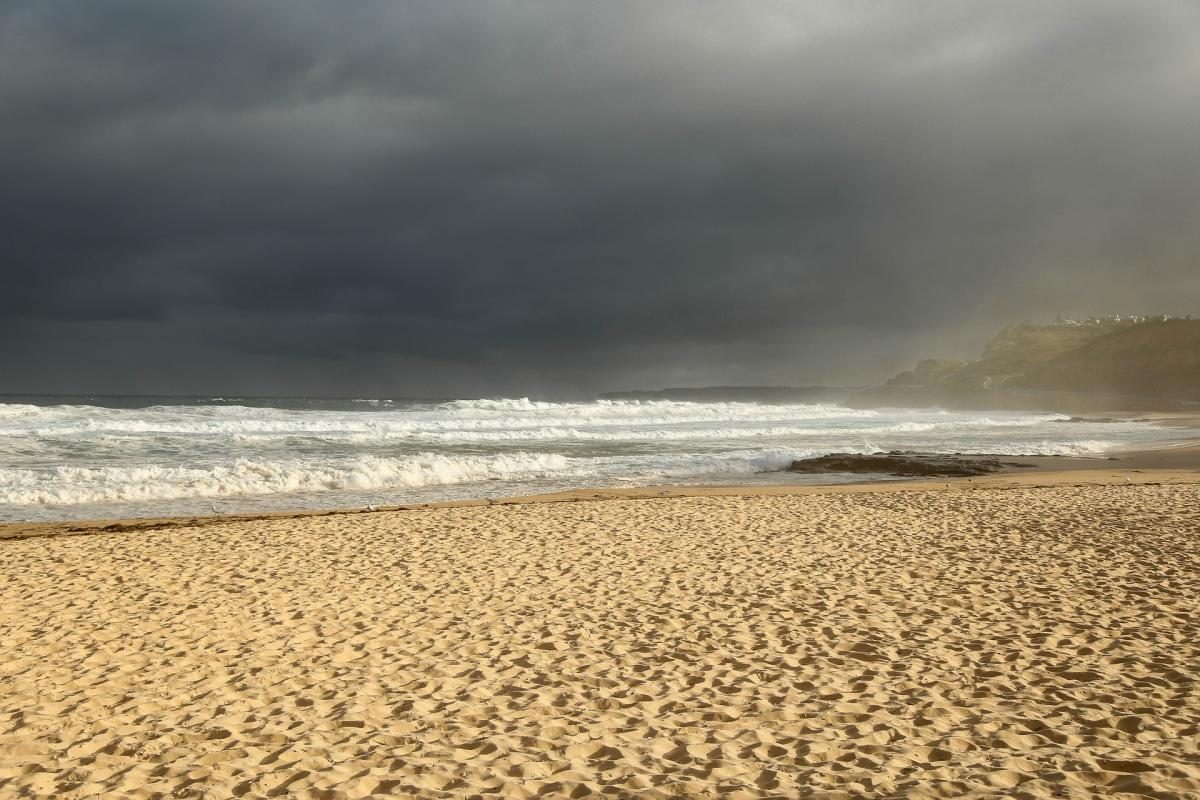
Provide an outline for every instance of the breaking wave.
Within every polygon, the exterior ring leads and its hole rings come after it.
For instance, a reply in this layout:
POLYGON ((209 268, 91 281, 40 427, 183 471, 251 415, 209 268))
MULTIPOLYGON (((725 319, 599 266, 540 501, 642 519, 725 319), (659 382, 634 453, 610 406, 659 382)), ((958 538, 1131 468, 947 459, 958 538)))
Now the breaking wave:
MULTIPOLYGON (((560 429, 638 427, 696 424, 740 424, 777 421, 862 419, 876 416, 876 412, 821 405, 767 406, 745 403, 698 404, 667 401, 601 401, 593 404, 540 402, 525 400, 462 401, 398 409, 384 401, 358 401, 370 412, 266 409, 240 406, 155 406, 136 411, 85 406, 27 407, 38 413, 27 428, 22 425, 12 428, 39 436, 111 433, 151 433, 209 435, 236 434, 362 434, 397 437, 441 432, 507 432, 524 429, 560 429)), ((13 412, 14 419, 28 415, 24 412, 13 412)))
POLYGON ((38 406, 26 404, 0 404, 0 420, 7 419, 33 416, 43 413, 43 408, 38 406))
POLYGON ((782 478, 757 476, 786 469, 791 460, 836 452, 867 453, 897 449, 1008 455, 1099 455, 1119 446, 1168 438, 1172 433, 1145 423, 1071 423, 1066 415, 853 409, 829 404, 701 403, 663 400, 562 403, 519 398, 422 402, 363 398, 338 402, 291 400, 256 406, 209 398, 183 404, 128 408, 75 405, 0 404, 0 520, 198 513, 220 497, 222 510, 345 506, 385 500, 404 503, 495 494, 520 494, 599 485, 671 483, 731 483, 782 478))
POLYGON ((525 453, 458 457, 428 453, 398 458, 363 457, 340 463, 318 463, 295 460, 269 461, 242 459, 209 467, 163 466, 55 467, 48 475, 30 470, 0 469, 0 496, 15 504, 66 504, 152 500, 191 497, 213 498, 239 495, 416 488, 505 479, 543 477, 568 468, 568 460, 561 455, 525 453))

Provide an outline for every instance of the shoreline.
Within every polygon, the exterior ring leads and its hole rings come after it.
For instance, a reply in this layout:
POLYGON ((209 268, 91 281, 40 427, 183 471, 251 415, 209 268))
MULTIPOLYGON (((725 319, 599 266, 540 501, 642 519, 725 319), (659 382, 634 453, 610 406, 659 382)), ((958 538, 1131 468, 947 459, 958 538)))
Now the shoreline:
POLYGON ((1106 455, 1091 457, 1063 456, 1003 456, 1032 466, 1007 467, 993 474, 968 478, 888 478, 840 483, 740 485, 650 485, 631 487, 582 488, 549 493, 376 506, 375 511, 363 507, 314 510, 285 510, 252 514, 194 515, 0 523, 0 541, 44 537, 206 527, 233 523, 420 511, 457 508, 697 497, 766 497, 770 496, 949 491, 1103 485, 1147 485, 1200 483, 1200 437, 1193 434, 1155 448, 1115 450, 1106 455))

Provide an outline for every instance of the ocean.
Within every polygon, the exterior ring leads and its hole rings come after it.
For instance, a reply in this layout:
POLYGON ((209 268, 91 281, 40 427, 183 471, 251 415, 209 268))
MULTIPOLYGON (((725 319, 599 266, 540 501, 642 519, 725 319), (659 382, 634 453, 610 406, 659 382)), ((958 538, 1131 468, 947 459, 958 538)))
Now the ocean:
POLYGON ((368 399, 6 397, 0 405, 0 522, 201 514, 330 509, 519 495, 577 488, 671 484, 813 483, 863 479, 859 476, 801 476, 782 471, 794 459, 829 453, 910 449, 937 452, 1097 456, 1123 446, 1167 441, 1174 432, 1145 422, 1074 422, 1059 414, 853 409, 830 403, 685 402, 664 400, 601 400, 589 402, 545 402, 527 399, 422 400, 368 399))

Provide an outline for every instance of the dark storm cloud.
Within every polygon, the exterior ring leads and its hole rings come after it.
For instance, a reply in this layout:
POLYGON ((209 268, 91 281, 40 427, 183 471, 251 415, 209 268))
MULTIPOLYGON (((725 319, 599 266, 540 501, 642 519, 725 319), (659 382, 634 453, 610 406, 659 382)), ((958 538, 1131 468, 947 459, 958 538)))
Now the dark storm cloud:
POLYGON ((440 394, 588 390, 626 384, 751 381, 800 383, 869 380, 930 349, 968 355, 989 329, 1013 319, 1065 312, 1191 312, 1200 294, 1200 136, 1200 11, 1193 3, 611 3, 603 4, 10 2, 0 3, 0 271, 0 389, 23 390, 257 391, 440 394))

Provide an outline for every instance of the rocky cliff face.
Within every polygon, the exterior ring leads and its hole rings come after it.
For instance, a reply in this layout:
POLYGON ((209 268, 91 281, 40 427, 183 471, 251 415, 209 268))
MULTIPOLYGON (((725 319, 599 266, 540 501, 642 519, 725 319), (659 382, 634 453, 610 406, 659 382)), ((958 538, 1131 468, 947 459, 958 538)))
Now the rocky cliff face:
POLYGON ((865 390, 851 398, 855 405, 938 406, 962 408, 1057 408, 1066 409, 1178 407, 1200 400, 1200 321, 1187 319, 1129 320, 1106 319, 1082 323, 1009 326, 988 342, 980 359, 974 361, 922 360, 915 369, 897 375, 881 387, 865 390))

